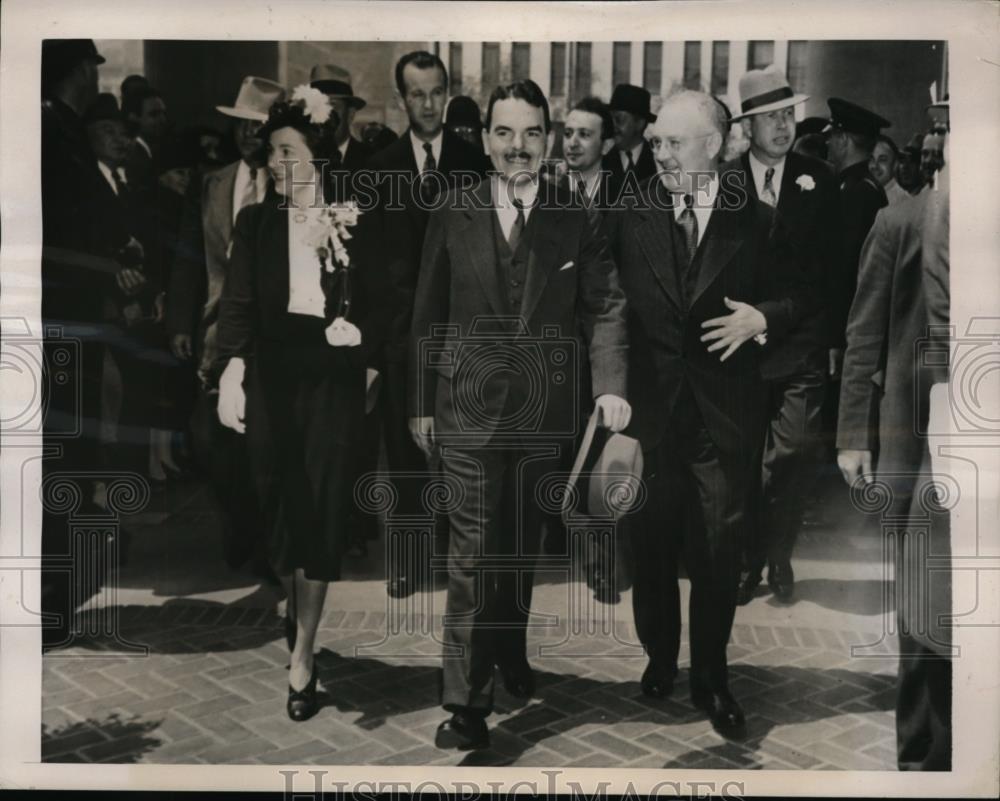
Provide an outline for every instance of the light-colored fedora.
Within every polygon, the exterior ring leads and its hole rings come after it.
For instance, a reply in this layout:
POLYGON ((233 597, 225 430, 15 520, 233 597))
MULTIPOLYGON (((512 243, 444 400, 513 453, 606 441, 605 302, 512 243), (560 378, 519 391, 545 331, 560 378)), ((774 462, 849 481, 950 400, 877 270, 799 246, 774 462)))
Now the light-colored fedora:
POLYGON ((762 69, 750 70, 741 77, 739 83, 739 92, 741 104, 740 114, 735 119, 740 119, 757 114, 776 110, 801 103, 808 99, 808 95, 794 93, 785 76, 774 64, 762 69))
POLYGON ((243 79, 236 101, 233 106, 216 106, 217 111, 225 115, 241 119, 260 121, 266 121, 269 109, 273 103, 283 100, 285 96, 285 89, 279 84, 270 80, 253 76, 249 76, 243 79))
POLYGON ((344 99, 351 105, 358 109, 363 108, 366 104, 365 100, 354 95, 351 83, 351 76, 350 72, 336 65, 317 65, 311 70, 310 79, 310 86, 323 92, 332 98, 344 99))
POLYGON ((580 449, 574 462, 563 499, 562 518, 568 526, 571 521, 592 520, 618 520, 644 497, 644 488, 642 484, 643 456, 639 441, 620 433, 613 433, 600 425, 600 413, 596 409, 589 420, 580 449))

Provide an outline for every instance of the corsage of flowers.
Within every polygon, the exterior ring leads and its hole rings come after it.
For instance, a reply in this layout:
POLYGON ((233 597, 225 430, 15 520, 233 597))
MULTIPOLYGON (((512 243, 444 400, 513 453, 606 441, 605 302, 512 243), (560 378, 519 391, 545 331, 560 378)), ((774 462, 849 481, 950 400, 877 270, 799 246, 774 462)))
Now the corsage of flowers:
POLYGON ((349 229, 356 225, 361 212, 355 202, 327 205, 318 210, 315 217, 306 234, 306 242, 314 248, 321 267, 321 282, 327 295, 335 295, 338 299, 338 314, 326 330, 326 337, 329 344, 335 346, 353 346, 361 344, 361 331, 346 319, 351 301, 350 275, 351 265, 349 254, 344 243, 352 238, 349 229))
POLYGON ((800 188, 801 191, 812 191, 815 187, 815 182, 812 176, 807 174, 803 174, 796 179, 796 183, 800 188))

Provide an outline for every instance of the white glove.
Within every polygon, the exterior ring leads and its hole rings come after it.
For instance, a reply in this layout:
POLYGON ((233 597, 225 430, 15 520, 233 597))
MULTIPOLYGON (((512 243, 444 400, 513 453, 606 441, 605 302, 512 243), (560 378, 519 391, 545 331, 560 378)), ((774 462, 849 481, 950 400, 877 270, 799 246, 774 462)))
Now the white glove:
POLYGON ((360 345, 362 339, 360 330, 356 326, 349 322, 344 318, 338 316, 326 329, 326 339, 331 346, 356 346, 360 345))
POLYGON ((242 358, 235 357, 230 359, 220 379, 220 390, 217 411, 220 422, 224 425, 240 433, 245 433, 245 412, 246 398, 243 386, 245 363, 242 358))

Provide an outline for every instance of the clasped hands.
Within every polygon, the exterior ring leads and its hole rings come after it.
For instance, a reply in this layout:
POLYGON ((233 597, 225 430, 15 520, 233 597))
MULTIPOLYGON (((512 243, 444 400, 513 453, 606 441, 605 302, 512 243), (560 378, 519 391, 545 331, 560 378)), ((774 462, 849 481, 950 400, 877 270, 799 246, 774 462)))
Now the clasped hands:
POLYGON ((766 317, 752 305, 737 301, 731 301, 727 296, 723 302, 732 313, 723 317, 719 317, 704 321, 700 326, 704 329, 712 329, 699 339, 703 342, 712 342, 707 349, 710 353, 725 349, 720 358, 721 363, 725 361, 747 340, 765 333, 767 329, 766 317))
MULTIPOLYGON (((629 403, 621 397, 611 394, 603 394, 595 399, 595 407, 600 413, 604 426, 614 432, 619 432, 628 426, 631 418, 631 408, 629 403)), ((435 435, 433 415, 409 418, 409 428, 414 441, 426 456, 430 456, 433 449, 435 435)))

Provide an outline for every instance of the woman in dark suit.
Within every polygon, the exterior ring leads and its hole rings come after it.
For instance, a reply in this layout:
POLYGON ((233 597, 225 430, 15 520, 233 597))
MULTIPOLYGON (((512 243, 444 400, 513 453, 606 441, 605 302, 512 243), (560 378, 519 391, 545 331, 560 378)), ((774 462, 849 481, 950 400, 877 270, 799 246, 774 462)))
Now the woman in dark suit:
POLYGON ((221 300, 218 334, 221 373, 219 420, 247 436, 251 465, 260 493, 270 560, 288 595, 286 635, 291 652, 287 711, 292 720, 305 720, 317 712, 314 642, 329 582, 339 578, 340 555, 349 538, 346 530, 351 506, 357 442, 365 413, 366 387, 391 318, 387 273, 376 253, 379 237, 372 213, 341 215, 339 228, 331 227, 327 204, 335 189, 329 166, 336 163, 336 116, 322 92, 299 86, 290 102, 275 103, 261 134, 269 149, 268 165, 278 194, 240 212, 235 225, 228 277, 221 300))

